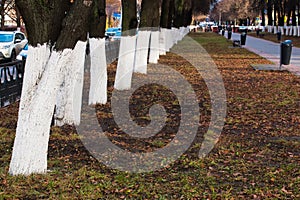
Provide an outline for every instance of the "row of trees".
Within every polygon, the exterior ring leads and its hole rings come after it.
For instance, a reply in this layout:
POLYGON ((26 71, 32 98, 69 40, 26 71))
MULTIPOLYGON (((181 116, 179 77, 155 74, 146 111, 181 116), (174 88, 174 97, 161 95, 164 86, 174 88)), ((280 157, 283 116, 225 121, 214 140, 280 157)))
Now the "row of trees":
MULTIPOLYGON (((15 0, 17 7, 20 11, 25 23, 30 44, 34 46, 50 41, 52 44, 56 44, 56 49, 73 48, 78 40, 85 40, 88 31, 91 37, 104 37, 106 21, 106 0, 71 0, 67 1, 55 0, 50 1, 46 0, 15 0)), ((209 5, 215 0, 142 0, 141 12, 140 27, 162 27, 166 28, 186 26, 190 24, 192 20, 192 14, 201 12, 204 13, 209 13, 209 5)), ((136 0, 122 0, 122 25, 123 31, 134 29, 138 26, 137 13, 137 4, 136 0)))
MULTIPOLYGON (((97 39, 104 36, 106 21, 106 0, 14 0, 23 17, 28 35, 29 43, 36 48, 29 47, 19 112, 18 123, 9 172, 14 175, 19 174, 44 173, 47 168, 47 153, 51 119, 56 108, 57 119, 65 123, 80 123, 80 115, 82 98, 82 90, 84 83, 84 64, 86 60, 90 60, 91 68, 98 69, 101 61, 106 60, 104 39, 97 39), (89 42, 90 46, 90 56, 86 56, 87 34, 92 38, 89 42), (101 47, 104 53, 99 53, 101 47)), ((191 23, 196 0, 143 0, 141 6, 140 24, 137 19, 137 0, 122 0, 122 23, 123 31, 134 30, 128 34, 135 34, 137 26, 144 27, 154 27, 154 31, 160 27, 186 26, 191 23)), ((134 50, 138 44, 135 37, 122 37, 119 54, 124 55, 122 51, 134 50)), ((135 57, 133 52, 131 56, 127 56, 121 67, 125 68, 124 73, 130 66, 132 69, 135 57)), ((96 76, 97 81, 104 78, 91 69, 92 76, 96 76)), ((159 43, 159 31, 152 32, 157 36, 157 46, 159 43)), ((146 61, 148 55, 146 51, 145 55, 146 61)), ((118 61, 118 70, 120 61, 121 56, 118 61)), ((174 42, 169 36, 169 41, 174 42)), ((150 39, 144 39, 149 43, 150 39)))
POLYGON ((237 19, 240 21, 247 18, 251 19, 251 20, 258 16, 261 16, 261 25, 263 26, 267 25, 271 26, 275 25, 280 26, 284 26, 285 20, 287 25, 294 25, 292 26, 300 25, 300 0, 223 0, 218 2, 214 8, 212 12, 212 16, 217 22, 221 16, 223 21, 233 21, 237 19), (268 20, 266 20, 266 15, 267 17, 268 20))

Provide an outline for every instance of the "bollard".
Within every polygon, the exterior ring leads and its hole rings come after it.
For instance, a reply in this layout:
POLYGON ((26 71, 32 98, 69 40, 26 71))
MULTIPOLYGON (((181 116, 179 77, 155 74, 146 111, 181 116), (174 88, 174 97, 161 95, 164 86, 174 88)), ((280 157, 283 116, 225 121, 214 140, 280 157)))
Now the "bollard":
POLYGON ((292 41, 290 40, 285 40, 285 41, 281 43, 280 48, 280 68, 278 69, 281 69, 281 66, 284 65, 288 65, 290 64, 290 60, 292 51, 292 41))
POLYGON ((226 36, 228 36, 228 40, 230 40, 232 36, 232 31, 228 31, 228 35, 226 36))
POLYGON ((246 36, 247 36, 246 32, 242 32, 240 37, 241 39, 241 46, 246 44, 246 36))

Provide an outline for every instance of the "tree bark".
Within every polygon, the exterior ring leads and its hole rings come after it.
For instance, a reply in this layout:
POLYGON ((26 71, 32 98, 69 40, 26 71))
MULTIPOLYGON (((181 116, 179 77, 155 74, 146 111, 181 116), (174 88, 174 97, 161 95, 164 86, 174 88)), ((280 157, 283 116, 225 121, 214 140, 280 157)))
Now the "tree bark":
POLYGON ((87 21, 89 18, 92 6, 92 1, 80 0, 78 0, 74 2, 74 3, 66 17, 64 19, 61 30, 59 36, 57 40, 56 48, 57 50, 61 50, 66 48, 70 48, 73 49, 78 41, 80 40, 82 41, 86 41, 87 37, 87 33, 89 30, 89 23, 88 25, 87 21))
POLYGON ((267 5, 268 8, 267 9, 268 21, 268 25, 271 26, 273 25, 273 13, 272 15, 273 9, 273 4, 272 0, 268 0, 268 5, 267 3, 268 7, 267 5))
POLYGON ((192 21, 193 8, 192 7, 192 0, 176 0, 175 3, 175 11, 174 22, 174 26, 178 28, 183 26, 185 27, 189 25, 192 21))
POLYGON ((78 0, 73 2, 57 0, 44 2, 37 0, 16 0, 17 7, 20 11, 26 26, 29 41, 32 46, 38 46, 36 45, 50 42, 50 44, 55 45, 56 50, 61 50, 67 48, 74 48, 77 41, 81 40, 85 41, 87 37, 87 33, 89 30, 93 37, 104 37, 106 16, 105 11, 105 0, 78 0))
POLYGON ((173 0, 163 0, 162 5, 161 17, 161 21, 160 25, 162 28, 166 28, 171 29, 172 25, 172 23, 174 12, 174 5, 175 1, 173 0))
POLYGON ((261 3, 261 11, 262 21, 261 25, 264 26, 265 26, 265 0, 262 0, 261 3))
POLYGON ((135 31, 138 25, 137 16, 137 7, 136 0, 122 0, 122 29, 123 35, 135 35, 135 31))
POLYGON ((90 24, 89 31, 90 37, 101 38, 103 38, 105 35, 106 17, 106 0, 94 0, 92 6, 90 17, 90 24))
POLYGON ((0 11, 1 15, 1 30, 4 30, 4 26, 5 20, 4 21, 5 15, 5 4, 6 0, 2 0, 1 3, 1 13, 0 11))
POLYGON ((52 45, 56 42, 60 34, 62 26, 61 22, 64 20, 66 13, 68 13, 72 5, 69 1, 54 0, 46 2, 38 0, 16 0, 16 5, 20 12, 26 25, 26 28, 28 36, 29 43, 33 46, 37 46, 37 44, 42 44, 50 42, 52 45))
POLYGON ((15 8, 16 12, 16 19, 17 27, 21 27, 21 17, 20 12, 17 7, 15 8))
POLYGON ((160 12, 159 14, 160 6, 160 0, 143 0, 142 2, 141 9, 140 28, 149 27, 157 27, 157 29, 160 25, 160 12))

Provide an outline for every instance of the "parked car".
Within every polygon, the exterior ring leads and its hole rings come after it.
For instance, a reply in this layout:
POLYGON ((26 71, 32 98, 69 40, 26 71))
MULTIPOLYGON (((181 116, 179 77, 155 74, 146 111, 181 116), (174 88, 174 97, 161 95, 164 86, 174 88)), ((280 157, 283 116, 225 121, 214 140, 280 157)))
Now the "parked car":
POLYGON ((26 37, 22 32, 18 31, 0 31, 0 60, 7 59, 11 60, 15 60, 17 56, 20 52, 25 46, 28 42, 28 41, 26 37))
POLYGON ((17 57, 17 60, 26 60, 27 59, 28 47, 28 42, 21 51, 17 57))
POLYGON ((122 31, 120 27, 111 27, 113 28, 108 28, 105 33, 106 40, 107 39, 115 40, 120 39, 122 31))

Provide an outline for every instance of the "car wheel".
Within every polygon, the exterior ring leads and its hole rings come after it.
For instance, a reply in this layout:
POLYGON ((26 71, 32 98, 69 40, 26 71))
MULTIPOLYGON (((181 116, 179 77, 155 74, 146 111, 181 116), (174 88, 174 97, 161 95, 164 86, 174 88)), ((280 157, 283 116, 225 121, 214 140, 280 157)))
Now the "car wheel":
POLYGON ((10 59, 11 61, 15 61, 16 59, 16 53, 14 49, 11 54, 11 58, 10 59))

